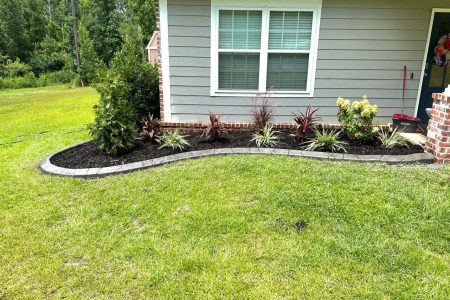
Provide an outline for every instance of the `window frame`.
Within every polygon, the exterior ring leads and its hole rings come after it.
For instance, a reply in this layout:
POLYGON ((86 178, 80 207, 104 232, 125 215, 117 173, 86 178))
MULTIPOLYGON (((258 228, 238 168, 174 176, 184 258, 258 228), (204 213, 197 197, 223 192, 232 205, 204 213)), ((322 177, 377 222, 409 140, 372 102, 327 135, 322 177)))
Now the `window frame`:
POLYGON ((268 59, 269 53, 286 54, 292 53, 297 54, 309 54, 308 69, 308 76, 306 90, 297 91, 293 90, 273 90, 273 96, 280 97, 294 97, 305 98, 314 96, 314 89, 319 36, 321 7, 321 1, 317 1, 318 8, 306 7, 283 7, 261 6, 256 5, 249 7, 220 5, 216 6, 212 5, 211 12, 211 96, 219 96, 254 97, 256 93, 261 93, 266 91, 267 77, 268 59), (261 45, 259 50, 252 49, 239 51, 227 49, 219 49, 219 12, 222 10, 262 11, 261 45), (269 24, 271 12, 312 12, 313 16, 311 38, 310 50, 287 50, 269 49, 269 24), (218 86, 219 84, 219 55, 221 52, 242 53, 260 53, 259 79, 258 90, 220 90, 218 86))

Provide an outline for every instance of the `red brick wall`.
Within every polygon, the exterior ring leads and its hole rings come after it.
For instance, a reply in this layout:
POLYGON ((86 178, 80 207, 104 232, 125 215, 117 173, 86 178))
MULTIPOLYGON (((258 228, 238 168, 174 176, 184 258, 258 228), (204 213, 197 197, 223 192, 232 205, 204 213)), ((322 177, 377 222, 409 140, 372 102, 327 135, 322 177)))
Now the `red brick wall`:
POLYGON ((426 151, 434 155, 436 163, 441 164, 445 164, 450 163, 450 97, 447 97, 442 94, 433 94, 433 99, 434 99, 431 117, 428 126, 428 130, 426 146, 426 151))

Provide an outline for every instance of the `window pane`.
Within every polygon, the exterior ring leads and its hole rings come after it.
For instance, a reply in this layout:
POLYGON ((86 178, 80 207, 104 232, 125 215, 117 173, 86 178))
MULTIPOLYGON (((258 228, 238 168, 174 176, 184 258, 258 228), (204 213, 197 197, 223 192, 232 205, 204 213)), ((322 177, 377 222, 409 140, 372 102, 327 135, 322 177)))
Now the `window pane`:
POLYGON ((270 12, 269 37, 269 49, 288 50, 309 50, 311 45, 313 14, 312 12, 270 12))
POLYGON ((219 13, 219 49, 260 49, 261 41, 262 13, 261 11, 241 11, 221 10, 219 13))
POLYGON ((252 53, 219 53, 219 89, 257 90, 259 85, 259 65, 260 55, 252 53))
POLYGON ((275 90, 287 90, 306 91, 307 86, 309 54, 276 54, 270 53, 268 59, 267 88, 272 88, 275 90))

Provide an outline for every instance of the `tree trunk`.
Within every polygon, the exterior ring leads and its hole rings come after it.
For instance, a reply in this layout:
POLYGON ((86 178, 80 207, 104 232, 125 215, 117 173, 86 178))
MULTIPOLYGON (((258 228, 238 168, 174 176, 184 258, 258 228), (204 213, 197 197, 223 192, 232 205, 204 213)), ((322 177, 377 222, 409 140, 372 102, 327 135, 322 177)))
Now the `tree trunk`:
POLYGON ((81 86, 85 86, 84 85, 81 75, 81 62, 80 51, 80 47, 77 28, 77 24, 76 5, 75 0, 71 0, 71 5, 72 23, 72 27, 74 40, 75 52, 76 56, 77 72, 80 77, 80 82, 81 86))

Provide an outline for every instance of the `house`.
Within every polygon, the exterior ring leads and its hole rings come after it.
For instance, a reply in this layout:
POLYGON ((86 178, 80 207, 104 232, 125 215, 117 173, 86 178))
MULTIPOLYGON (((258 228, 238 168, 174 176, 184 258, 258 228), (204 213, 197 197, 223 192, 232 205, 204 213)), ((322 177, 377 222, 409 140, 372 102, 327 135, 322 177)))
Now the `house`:
POLYGON ((392 114, 400 112, 403 104, 405 114, 418 116, 426 122, 425 108, 432 106, 432 93, 442 92, 450 83, 450 0, 200 0, 160 0, 159 5, 161 105, 161 113, 164 123, 169 126, 197 124, 207 120, 208 110, 224 114, 224 121, 242 124, 248 123, 256 92, 263 92, 272 86, 273 92, 270 102, 275 107, 276 121, 280 123, 292 123, 292 112, 303 111, 308 104, 320 108, 319 113, 325 123, 337 123, 336 99, 341 96, 356 100, 367 94, 371 101, 379 106, 379 122, 390 123, 392 114))
POLYGON ((158 50, 158 42, 159 32, 157 31, 155 31, 152 36, 146 48, 148 56, 148 59, 149 63, 153 64, 157 64, 158 62, 159 51, 158 50))

